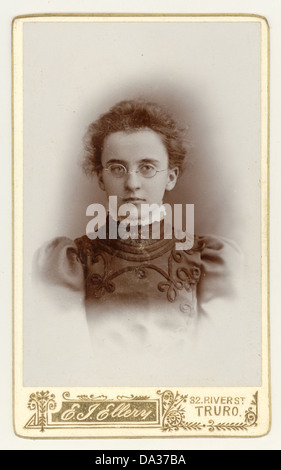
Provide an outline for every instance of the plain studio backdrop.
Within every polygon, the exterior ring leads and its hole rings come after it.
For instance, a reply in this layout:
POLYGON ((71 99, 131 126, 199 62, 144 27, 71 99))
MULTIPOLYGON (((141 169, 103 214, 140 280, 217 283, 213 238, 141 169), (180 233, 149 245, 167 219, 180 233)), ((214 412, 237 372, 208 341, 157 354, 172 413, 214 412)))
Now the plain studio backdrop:
POLYGON ((168 195, 167 202, 195 204, 195 232, 200 235, 217 234, 236 241, 244 253, 248 296, 246 300, 245 315, 251 324, 249 345, 252 349, 253 362, 249 379, 256 384, 260 381, 260 182, 260 23, 202 22, 164 22, 66 22, 28 23, 24 25, 24 232, 25 280, 28 287, 31 274, 31 261, 36 249, 55 236, 79 237, 85 234, 88 221, 85 210, 90 203, 105 203, 104 193, 99 189, 96 178, 91 180, 82 174, 83 137, 89 124, 118 101, 142 96, 162 103, 175 114, 183 127, 188 127, 192 144, 191 159, 174 192, 168 195))

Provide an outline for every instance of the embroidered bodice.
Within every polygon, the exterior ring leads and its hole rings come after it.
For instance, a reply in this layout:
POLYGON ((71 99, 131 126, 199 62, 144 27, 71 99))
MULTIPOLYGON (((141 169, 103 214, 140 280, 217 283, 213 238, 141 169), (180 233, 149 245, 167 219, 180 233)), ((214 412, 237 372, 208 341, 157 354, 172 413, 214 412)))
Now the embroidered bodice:
POLYGON ((199 281, 201 273, 200 267, 195 263, 196 255, 203 247, 204 241, 196 241, 196 247, 188 252, 175 251, 175 240, 100 240, 92 241, 85 236, 75 241, 78 251, 78 256, 83 266, 85 281, 85 291, 87 301, 97 301, 104 298, 112 298, 116 302, 122 302, 126 304, 138 301, 138 306, 142 309, 148 302, 157 304, 158 308, 164 303, 169 302, 176 305, 182 311, 189 315, 193 314, 196 307, 196 287, 199 281))
MULTIPOLYGON (((135 239, 121 240, 99 239, 91 240, 85 235, 73 241, 64 237, 59 237, 44 245, 35 256, 34 271, 41 283, 55 288, 55 298, 62 305, 66 296, 70 300, 64 310, 71 310, 77 300, 85 307, 87 328, 90 334, 91 351, 90 374, 95 385, 105 385, 124 384, 124 377, 128 377, 128 384, 139 384, 139 380, 145 380, 148 385, 155 380, 157 384, 163 383, 167 375, 180 383, 184 367, 184 377, 198 376, 195 363, 201 358, 198 348, 198 336, 203 334, 203 343, 207 339, 214 320, 217 335, 222 319, 226 320, 237 285, 235 274, 240 272, 237 267, 241 261, 240 253, 235 244, 221 237, 209 236, 196 236, 192 250, 176 250, 176 239, 135 239), (219 314, 217 306, 227 298, 228 308, 222 307, 219 314), (160 371, 160 365, 164 361, 165 369, 160 371)), ((68 317, 65 312, 64 317, 66 323, 68 317)), ((63 323, 62 316, 57 317, 63 323)))

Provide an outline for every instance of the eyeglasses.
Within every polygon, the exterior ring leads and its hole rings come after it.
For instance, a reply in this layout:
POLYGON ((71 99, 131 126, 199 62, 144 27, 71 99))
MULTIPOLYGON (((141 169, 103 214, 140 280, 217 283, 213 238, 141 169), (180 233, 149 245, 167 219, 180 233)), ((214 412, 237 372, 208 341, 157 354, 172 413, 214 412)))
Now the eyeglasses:
POLYGON ((130 173, 139 173, 142 177, 147 178, 153 178, 156 174, 160 172, 167 171, 167 169, 162 170, 158 170, 151 164, 145 163, 138 166, 136 170, 133 170, 129 171, 124 165, 117 163, 113 163, 106 166, 108 167, 103 168, 104 170, 109 172, 114 178, 121 178, 126 176, 130 173))

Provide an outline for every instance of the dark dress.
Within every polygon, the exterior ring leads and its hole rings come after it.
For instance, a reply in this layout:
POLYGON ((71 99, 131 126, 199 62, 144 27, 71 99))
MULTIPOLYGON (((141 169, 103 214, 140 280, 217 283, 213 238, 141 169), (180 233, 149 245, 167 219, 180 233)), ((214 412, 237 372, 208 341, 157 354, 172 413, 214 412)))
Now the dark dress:
MULTIPOLYGON (((73 241, 65 237, 57 238, 44 245, 36 255, 34 265, 37 290, 45 298, 52 298, 49 310, 54 326, 55 336, 59 338, 57 329, 61 329, 61 339, 56 339, 57 356, 64 357, 61 365, 54 368, 55 380, 64 383, 62 377, 71 385, 75 381, 72 374, 86 385, 138 385, 214 385, 228 376, 228 367, 235 367, 235 346, 239 333, 231 328, 237 323, 236 307, 241 277, 242 256, 235 243, 221 237, 211 236, 196 236, 192 250, 176 250, 176 239, 141 239, 91 240, 85 235, 73 241), (227 365, 223 363, 225 351, 231 360, 227 365), (61 375, 56 371, 59 366, 63 371, 61 375), (52 304, 56 304, 55 313, 52 304)), ((37 348, 39 356, 43 351, 37 348)))

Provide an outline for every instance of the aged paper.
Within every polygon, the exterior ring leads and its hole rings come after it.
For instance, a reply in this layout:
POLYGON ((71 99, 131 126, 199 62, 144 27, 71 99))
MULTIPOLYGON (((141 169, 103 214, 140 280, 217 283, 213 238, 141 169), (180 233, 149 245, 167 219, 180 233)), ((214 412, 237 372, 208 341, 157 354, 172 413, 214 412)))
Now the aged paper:
POLYGON ((45 15, 14 18, 13 26, 14 272, 14 413, 15 431, 19 436, 32 438, 77 437, 153 437, 262 436, 270 430, 268 303, 268 96, 269 31, 266 19, 253 15, 136 15, 45 15), (168 206, 174 215, 180 206, 194 205, 194 246, 178 252, 170 238, 130 241, 112 237, 100 237, 100 241, 85 235, 89 221, 96 213, 87 209, 93 204, 110 212, 109 198, 120 197, 125 204, 162 203, 162 184, 168 206), (140 121, 138 99, 156 102, 174 115, 189 135, 187 149, 188 160, 180 175, 179 129, 170 124, 165 127, 155 106, 149 120, 140 121), (103 134, 99 169, 95 152, 89 161, 97 174, 89 179, 82 175, 83 137, 91 121, 91 143, 103 134), (99 120, 110 109, 115 111, 99 120))

